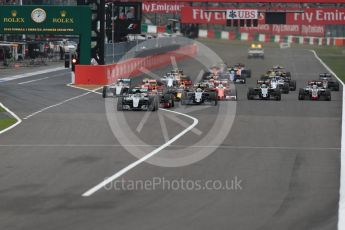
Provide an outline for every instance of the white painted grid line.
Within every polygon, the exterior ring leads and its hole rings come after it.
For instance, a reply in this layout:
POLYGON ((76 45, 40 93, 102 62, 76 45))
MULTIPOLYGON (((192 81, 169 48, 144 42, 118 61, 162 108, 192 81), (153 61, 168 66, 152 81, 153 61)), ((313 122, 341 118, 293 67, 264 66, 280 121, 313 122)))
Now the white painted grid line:
POLYGON ((0 106, 4 108, 10 115, 14 117, 17 121, 16 123, 8 127, 7 128, 0 131, 0 134, 2 134, 14 128, 22 122, 22 121, 16 114, 6 107, 1 103, 0 102, 0 106))
POLYGON ((88 197, 92 195, 96 192, 103 188, 108 184, 120 177, 126 173, 140 164, 144 162, 158 153, 167 147, 191 130, 197 125, 199 121, 195 118, 186 114, 180 113, 175 111, 163 109, 160 109, 167 112, 174 113, 180 115, 185 116, 193 120, 193 124, 191 125, 180 133, 178 134, 167 142, 154 150, 143 157, 132 163, 127 166, 113 175, 103 181, 82 194, 83 197, 88 197))

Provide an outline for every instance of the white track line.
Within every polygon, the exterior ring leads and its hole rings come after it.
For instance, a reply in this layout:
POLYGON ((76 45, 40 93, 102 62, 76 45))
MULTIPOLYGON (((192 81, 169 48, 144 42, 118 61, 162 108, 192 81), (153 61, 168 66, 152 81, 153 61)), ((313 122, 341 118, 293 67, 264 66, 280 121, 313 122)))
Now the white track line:
POLYGON ((51 108, 53 108, 61 105, 65 103, 82 97, 87 95, 91 93, 92 92, 87 92, 82 94, 68 99, 60 102, 56 104, 43 108, 23 118, 25 120, 36 115, 45 111, 51 108))
POLYGON ((191 130, 199 123, 198 119, 195 118, 186 114, 180 113, 175 111, 163 109, 161 109, 161 110, 172 113, 187 117, 193 120, 193 124, 171 139, 167 142, 143 157, 124 168, 113 175, 82 194, 83 197, 88 197, 92 195, 96 192, 103 188, 108 184, 115 180, 129 171, 140 164, 144 162, 158 153, 170 145, 184 135, 191 130))
POLYGON ((11 81, 24 78, 30 77, 42 74, 49 73, 57 71, 63 70, 66 68, 62 67, 56 67, 58 68, 54 68, 43 70, 38 71, 34 72, 28 73, 17 75, 1 78, 0 77, 0 82, 4 82, 11 81))
MULTIPOLYGON (((230 149, 238 149, 236 150, 242 149, 263 150, 267 149, 272 150, 293 150, 300 151, 298 150, 315 151, 338 151, 342 149, 339 147, 304 147, 274 146, 238 146, 224 145, 220 146, 210 145, 199 145, 195 146, 181 145, 171 145, 168 147, 177 148, 200 148, 202 149, 207 148, 230 149)), ((49 147, 53 148, 58 147, 75 148, 73 147, 80 148, 87 147, 87 148, 91 147, 95 148, 104 147, 114 148, 121 147, 145 147, 150 148, 154 147, 158 147, 161 145, 131 145, 109 144, 71 144, 25 144, 15 145, 7 144, 9 145, 4 144, 0 144, 0 147, 14 147, 12 148, 21 147, 25 148, 30 147, 49 147)))
POLYGON ((342 84, 343 88, 342 95, 343 93, 342 104, 342 119, 341 140, 341 164, 340 169, 341 167, 340 176, 340 185, 339 200, 338 221, 338 230, 345 230, 345 154, 344 150, 345 144, 345 132, 344 134, 345 126, 345 95, 344 91, 345 85, 337 75, 324 63, 322 59, 320 59, 316 52, 313 50, 311 50, 315 57, 332 75, 336 77, 338 81, 342 84))
POLYGON ((4 108, 10 115, 11 113, 11 117, 12 115, 17 121, 16 123, 8 127, 7 128, 0 131, 0 134, 2 134, 12 129, 21 123, 22 121, 17 115, 6 107, 1 103, 0 102, 0 106, 4 108))
POLYGON ((17 83, 20 85, 26 84, 34 82, 43 80, 51 78, 49 77, 43 77, 45 78, 41 78, 33 80, 23 82, 17 83))
POLYGON ((59 74, 55 74, 51 76, 47 77, 45 77, 41 78, 28 81, 26 81, 18 83, 20 85, 22 85, 30 83, 39 81, 47 79, 55 78, 56 77, 60 77, 66 75, 66 73, 61 73, 59 74))
MULTIPOLYGON (((193 120, 193 124, 188 127, 180 133, 165 143, 143 157, 124 168, 105 180, 90 189, 81 195, 84 197, 88 197, 92 195, 96 192, 103 188, 106 185, 110 183, 126 173, 135 167, 152 157, 158 153, 162 150, 169 146, 177 140, 188 132, 194 129, 195 126, 199 123, 198 119, 195 118, 186 114, 170 110, 163 109, 159 109, 168 112, 173 113, 184 116, 193 120)), ((68 84, 68 86, 79 89, 87 91, 90 93, 102 94, 102 93, 95 91, 99 89, 92 90, 90 90, 83 88, 74 86, 70 84, 68 84)))
POLYGON ((68 102, 82 97, 87 95, 91 93, 102 94, 96 91, 102 88, 102 87, 91 90, 79 87, 69 84, 66 85, 73 88, 74 88, 83 90, 88 92, 82 94, 65 100, 58 103, 41 109, 23 118, 25 120, 34 116, 47 110, 61 105, 68 102))
POLYGON ((77 86, 72 84, 73 83, 69 83, 68 85, 67 83, 67 86, 73 88, 82 90, 87 91, 92 93, 101 94, 99 95, 103 94, 99 92, 96 92, 104 87, 99 87, 93 90, 88 89, 80 87, 77 86))

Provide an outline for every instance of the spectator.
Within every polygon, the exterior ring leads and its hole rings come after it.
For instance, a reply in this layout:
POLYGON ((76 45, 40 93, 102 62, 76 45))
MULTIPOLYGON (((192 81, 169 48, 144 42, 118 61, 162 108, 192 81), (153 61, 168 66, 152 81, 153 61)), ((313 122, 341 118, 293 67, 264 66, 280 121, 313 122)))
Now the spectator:
POLYGON ((122 9, 120 13, 119 18, 121 20, 125 20, 126 18, 125 9, 122 9))
POLYGON ((130 7, 129 10, 128 10, 126 15, 127 19, 134 19, 135 17, 135 8, 134 7, 130 7))

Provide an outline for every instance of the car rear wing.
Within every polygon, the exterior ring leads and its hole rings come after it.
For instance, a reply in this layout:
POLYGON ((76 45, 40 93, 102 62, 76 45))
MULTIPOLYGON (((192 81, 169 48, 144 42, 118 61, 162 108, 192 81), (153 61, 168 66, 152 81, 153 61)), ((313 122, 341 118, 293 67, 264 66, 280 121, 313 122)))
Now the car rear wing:
POLYGON ((284 69, 284 67, 277 65, 275 67, 274 65, 272 69, 275 70, 280 70, 284 69))
POLYGON ((327 73, 321 73, 320 75, 319 73, 319 78, 322 79, 330 78, 333 76, 331 74, 327 73))
POLYGON ((323 84, 323 82, 318 80, 314 80, 312 81, 308 81, 308 85, 315 85, 322 86, 323 84))
POLYGON ((179 81, 185 85, 192 85, 192 83, 193 85, 192 80, 186 79, 182 79, 179 81))
POLYGON ((265 84, 269 84, 270 82, 270 80, 268 79, 266 80, 258 80, 257 83, 259 85, 265 84))

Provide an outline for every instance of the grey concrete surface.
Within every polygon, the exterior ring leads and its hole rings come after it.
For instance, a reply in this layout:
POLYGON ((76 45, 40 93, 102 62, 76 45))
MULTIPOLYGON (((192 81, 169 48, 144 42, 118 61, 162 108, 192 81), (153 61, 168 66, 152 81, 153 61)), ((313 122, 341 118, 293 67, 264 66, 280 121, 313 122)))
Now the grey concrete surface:
MULTIPOLYGON (((309 51, 294 49, 283 50, 267 47, 265 60, 246 60, 247 47, 207 42, 208 46, 229 63, 244 62, 252 71, 253 75, 246 85, 237 86, 239 97, 236 107, 236 116, 231 130, 222 145, 217 147, 214 153, 202 160, 191 165, 175 168, 159 167, 144 162, 123 176, 125 180, 151 180, 158 177, 168 180, 232 180, 237 177, 241 182, 241 189, 223 191, 208 190, 192 191, 158 189, 149 191, 102 190, 87 198, 80 194, 136 160, 113 135, 105 114, 105 104, 100 95, 91 93, 38 114, 26 120, 20 126, 0 136, 0 229, 81 229, 85 230, 103 229, 232 229, 241 230, 298 229, 336 230, 339 192, 341 116, 342 112, 342 91, 333 93, 331 102, 297 101, 298 91, 283 96, 281 101, 246 101, 247 86, 254 86, 256 81, 265 70, 275 64, 280 64, 291 70, 293 78, 297 79, 297 87, 303 87, 306 81, 317 78, 319 72, 325 71, 309 51)), ((19 80, 6 84, 0 84, 0 101, 22 117, 85 92, 64 86, 69 82, 68 72, 60 71, 61 76, 18 86, 19 80)), ((148 152, 165 142, 158 119, 159 114, 165 117, 169 138, 182 131, 184 127, 167 118, 164 110, 150 116, 138 136, 148 145, 140 147, 148 152)), ((215 108, 197 109, 189 114, 199 119, 197 128, 201 131, 201 135, 190 132, 173 144, 169 149, 178 149, 182 152, 189 146, 206 136, 225 101, 215 108)), ((188 74, 195 78, 203 66, 193 60, 187 60, 177 64, 188 74)), ((135 132, 145 113, 126 113, 126 121, 123 125, 135 132)), ((155 70, 158 75, 169 70, 168 67, 155 70)), ((156 156, 166 155, 169 151, 163 151, 156 156)), ((190 119, 177 117, 190 124, 190 119)), ((193 148, 212 148, 206 145, 193 148)), ((179 106, 174 109, 179 111, 185 109, 179 106)))
POLYGON ((32 66, 34 65, 26 65, 19 63, 18 62, 18 67, 10 66, 12 67, 0 67, 0 79, 4 77, 8 77, 10 76, 22 74, 39 71, 53 68, 62 67, 64 66, 64 62, 62 61, 58 61, 54 62, 46 62, 46 64, 38 65, 32 66))

